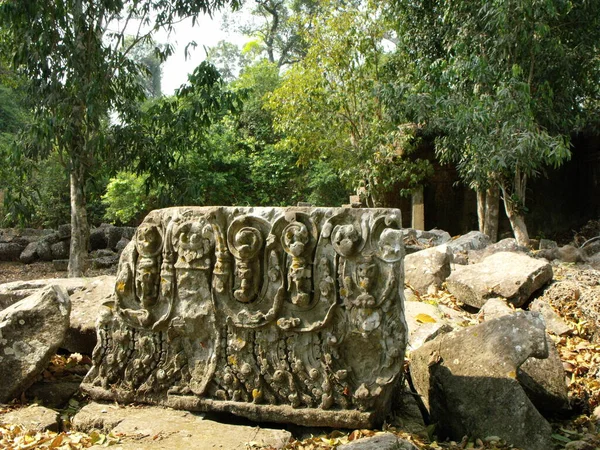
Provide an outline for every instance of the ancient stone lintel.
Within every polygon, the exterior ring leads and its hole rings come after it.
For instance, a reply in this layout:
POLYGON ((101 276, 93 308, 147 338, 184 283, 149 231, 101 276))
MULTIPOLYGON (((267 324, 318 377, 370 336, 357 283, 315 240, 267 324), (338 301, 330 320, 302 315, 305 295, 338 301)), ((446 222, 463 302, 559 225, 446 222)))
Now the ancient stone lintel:
POLYGON ((406 340, 406 326, 403 314, 403 249, 399 210, 378 209, 188 207, 153 211, 142 223, 133 242, 122 252, 111 310, 98 319, 98 344, 93 353, 93 365, 82 387, 96 399, 146 402, 199 411, 225 411, 259 420, 346 427, 373 426, 385 416, 392 390, 401 376, 406 340))

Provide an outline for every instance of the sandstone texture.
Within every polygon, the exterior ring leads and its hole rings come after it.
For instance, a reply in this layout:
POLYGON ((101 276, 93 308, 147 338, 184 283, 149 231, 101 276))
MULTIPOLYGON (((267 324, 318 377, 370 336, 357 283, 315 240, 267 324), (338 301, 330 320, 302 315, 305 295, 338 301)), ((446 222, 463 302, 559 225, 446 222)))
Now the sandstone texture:
POLYGON ((517 447, 532 450, 543 450, 551 448, 551 428, 529 399, 517 379, 518 367, 530 357, 547 358, 548 352, 544 323, 538 313, 517 312, 470 328, 442 335, 424 345, 412 354, 411 367, 412 380, 430 414, 432 422, 437 423, 442 433, 458 441, 465 435, 482 438, 489 436, 498 436, 517 447))
POLYGON ((59 286, 50 286, 0 311, 0 381, 0 402, 5 402, 18 395, 32 383, 37 375, 46 367, 51 357, 59 347, 69 326, 70 300, 65 289, 59 286))
POLYGON ((72 422, 75 429, 89 433, 94 430, 100 430, 105 433, 111 432, 121 438, 117 448, 124 450, 143 450, 148 449, 177 450, 186 449, 203 450, 247 448, 267 448, 282 449, 291 438, 291 434, 284 430, 220 423, 192 413, 156 407, 121 407, 109 404, 90 403, 77 413, 72 422))
POLYGON ((515 306, 522 306, 534 292, 541 288, 552 279, 552 267, 549 263, 522 254, 509 252, 501 252, 489 256, 480 263, 466 266, 455 266, 454 270, 447 280, 447 288, 460 301, 468 305, 479 308, 491 297, 501 297, 507 299, 515 306))
POLYGON ((452 252, 447 245, 440 245, 423 250, 410 254, 405 257, 405 283, 420 293, 426 293, 431 290, 435 292, 441 288, 442 284, 451 272, 452 252))

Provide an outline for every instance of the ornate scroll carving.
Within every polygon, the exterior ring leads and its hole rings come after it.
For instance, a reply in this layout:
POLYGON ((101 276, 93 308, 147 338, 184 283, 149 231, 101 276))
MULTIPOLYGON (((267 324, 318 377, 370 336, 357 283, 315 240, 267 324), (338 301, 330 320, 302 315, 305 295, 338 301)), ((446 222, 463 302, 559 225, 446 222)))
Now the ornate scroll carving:
POLYGON ((95 398, 148 402, 195 410, 228 411, 259 420, 279 420, 335 426, 367 426, 383 419, 392 390, 400 377, 406 343, 406 328, 403 312, 403 248, 399 211, 378 209, 190 207, 152 211, 122 255, 111 308, 98 321, 98 344, 93 354, 93 365, 83 386, 95 398))

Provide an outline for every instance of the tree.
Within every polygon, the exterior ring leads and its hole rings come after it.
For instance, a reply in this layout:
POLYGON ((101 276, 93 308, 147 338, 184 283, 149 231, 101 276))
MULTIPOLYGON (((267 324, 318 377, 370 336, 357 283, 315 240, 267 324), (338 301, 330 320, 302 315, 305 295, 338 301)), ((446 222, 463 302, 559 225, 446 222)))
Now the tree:
MULTIPOLYGON (((36 101, 35 121, 23 146, 29 156, 42 157, 54 149, 61 157, 70 178, 71 224, 72 231, 68 276, 82 276, 89 232, 86 210, 85 184, 88 172, 105 150, 108 136, 108 113, 113 111, 118 120, 126 121, 128 116, 135 113, 137 106, 145 95, 140 85, 139 68, 128 56, 137 43, 150 40, 152 33, 160 28, 171 29, 176 20, 211 11, 228 3, 237 5, 237 1, 218 0, 165 2, 157 0, 138 1, 88 0, 58 0, 50 2, 24 2, 20 0, 6 0, 0 4, 0 27, 4 30, 2 45, 5 52, 12 55, 13 66, 30 81, 29 89, 30 97, 36 101), (127 47, 125 37, 134 22, 139 31, 127 47)), ((162 50, 163 58, 170 53, 170 47, 162 50)))
POLYGON ((381 6, 372 2, 358 2, 341 5, 333 1, 323 1, 318 4, 321 14, 314 18, 303 36, 309 46, 305 58, 286 71, 282 85, 271 96, 268 105, 275 115, 275 128, 285 136, 279 145, 297 152, 302 163, 322 159, 333 165, 346 181, 355 185, 362 183, 367 188, 369 205, 381 205, 385 193, 396 183, 403 182, 408 190, 419 185, 430 169, 427 162, 406 158, 414 148, 417 128, 409 123, 400 124, 389 115, 382 101, 382 89, 387 81, 384 69, 388 56, 383 44, 388 25, 382 16, 381 6))
POLYGON ((529 240, 525 222, 527 181, 541 172, 546 165, 558 166, 569 157, 569 135, 589 120, 590 106, 598 97, 598 56, 600 32, 600 4, 596 2, 566 2, 555 0, 537 0, 476 3, 459 0, 443 2, 415 2, 411 0, 394 0, 392 13, 396 20, 402 58, 410 64, 413 77, 408 88, 402 89, 395 101, 414 106, 421 121, 437 134, 436 151, 441 160, 455 162, 463 181, 478 191, 480 227, 494 235, 494 210, 497 206, 495 189, 500 188, 505 209, 519 245, 527 245, 529 240))

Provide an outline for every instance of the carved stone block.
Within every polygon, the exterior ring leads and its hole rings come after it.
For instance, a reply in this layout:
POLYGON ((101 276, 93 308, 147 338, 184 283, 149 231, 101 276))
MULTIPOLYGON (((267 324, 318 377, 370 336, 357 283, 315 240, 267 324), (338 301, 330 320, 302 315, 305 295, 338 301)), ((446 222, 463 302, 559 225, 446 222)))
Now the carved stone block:
POLYGON ((256 420, 338 427, 366 427, 381 423, 388 409, 391 392, 401 378, 407 335, 404 313, 404 252, 399 211, 390 209, 180 207, 153 211, 146 218, 122 254, 110 308, 97 320, 98 343, 93 354, 93 365, 82 386, 95 399, 144 402, 197 411, 226 411, 256 420))

